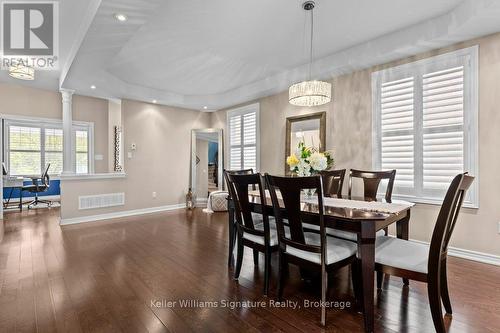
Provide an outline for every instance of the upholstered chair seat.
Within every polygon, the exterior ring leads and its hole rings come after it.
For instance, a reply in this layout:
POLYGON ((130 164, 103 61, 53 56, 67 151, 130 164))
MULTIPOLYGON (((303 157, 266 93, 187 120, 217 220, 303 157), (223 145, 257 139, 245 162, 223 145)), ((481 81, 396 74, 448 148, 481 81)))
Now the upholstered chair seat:
MULTIPOLYGON (((326 264, 332 264, 355 255, 357 251, 357 245, 352 242, 332 237, 327 237, 326 264)), ((318 253, 314 253, 301 250, 288 245, 286 247, 286 253, 317 264, 321 264, 321 255, 318 253)), ((304 235, 306 244, 320 246, 320 234, 316 233, 306 233, 304 235)))
POLYGON ((427 245, 388 236, 381 236, 376 239, 375 259, 376 263, 382 264, 386 266, 423 273, 427 274, 428 268, 429 246, 427 245))

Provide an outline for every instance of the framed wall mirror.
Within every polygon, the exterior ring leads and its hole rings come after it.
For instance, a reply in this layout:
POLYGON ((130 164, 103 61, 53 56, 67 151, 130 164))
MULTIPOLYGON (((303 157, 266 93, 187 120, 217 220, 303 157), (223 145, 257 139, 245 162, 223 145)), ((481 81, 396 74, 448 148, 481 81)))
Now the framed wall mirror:
POLYGON ((223 154, 224 150, 223 143, 223 129, 206 128, 208 129, 196 129, 192 130, 191 141, 191 172, 190 186, 199 203, 206 202, 209 194, 214 191, 223 189, 223 162, 223 154))
POLYGON ((319 151, 324 151, 326 144, 326 111, 317 113, 295 116, 286 118, 285 163, 285 173, 290 174, 289 169, 286 163, 286 158, 293 152, 294 152, 300 142, 304 142, 306 146, 313 147, 319 151))

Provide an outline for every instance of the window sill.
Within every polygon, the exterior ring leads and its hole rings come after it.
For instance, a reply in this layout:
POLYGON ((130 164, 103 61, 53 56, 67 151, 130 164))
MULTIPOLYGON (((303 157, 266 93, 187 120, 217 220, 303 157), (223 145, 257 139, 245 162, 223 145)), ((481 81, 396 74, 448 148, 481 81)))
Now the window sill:
POLYGON ((106 179, 117 179, 126 178, 126 173, 120 172, 121 173, 116 172, 118 173, 105 173, 83 174, 61 174, 59 178, 63 181, 72 180, 85 180, 106 179))
MULTIPOLYGON (((425 204, 430 205, 441 206, 444 200, 440 199, 430 198, 420 198, 412 196, 398 195, 393 194, 393 199, 403 200, 411 202, 418 204, 425 204)), ((475 203, 469 202, 464 202, 462 206, 463 208, 478 209, 479 209, 479 205, 475 203)))

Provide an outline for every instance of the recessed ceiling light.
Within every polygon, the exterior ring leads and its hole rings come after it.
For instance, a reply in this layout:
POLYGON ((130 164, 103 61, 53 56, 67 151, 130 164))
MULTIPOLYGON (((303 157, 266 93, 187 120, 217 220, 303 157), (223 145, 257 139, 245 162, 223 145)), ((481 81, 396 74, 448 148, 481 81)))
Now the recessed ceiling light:
POLYGON ((153 102, 152 103, 156 104, 157 102, 157 100, 155 99, 151 101, 153 102))
POLYGON ((95 85, 91 85, 90 88, 94 90, 96 89, 96 86, 95 85))
POLYGON ((204 106, 203 109, 207 110, 209 108, 206 106, 204 106))
POLYGON ((121 22, 124 22, 128 20, 128 19, 127 15, 120 13, 115 13, 114 16, 115 19, 121 22))

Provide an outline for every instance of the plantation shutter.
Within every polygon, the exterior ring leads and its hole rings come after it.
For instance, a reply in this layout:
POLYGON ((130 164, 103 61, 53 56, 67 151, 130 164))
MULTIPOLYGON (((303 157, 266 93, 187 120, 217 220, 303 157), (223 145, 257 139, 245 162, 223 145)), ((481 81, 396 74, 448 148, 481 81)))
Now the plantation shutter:
POLYGON ((414 184, 414 81, 413 76, 398 80, 384 83, 381 88, 381 166, 383 170, 397 169, 396 178, 398 186, 413 188, 414 184))
POLYGON ((455 175, 464 171, 464 66, 459 66, 423 75, 423 189, 446 189, 455 175))
POLYGON ((229 135, 229 166, 230 170, 252 169, 257 172, 258 166, 258 108, 250 106, 251 107, 240 110, 230 111, 228 113, 229 135))
POLYGON ((373 110, 373 164, 375 169, 387 170, 396 169, 396 175, 393 194, 412 199, 417 202, 432 203, 441 203, 445 193, 453 178, 459 173, 468 172, 476 178, 464 201, 467 207, 477 207, 479 202, 478 187, 478 47, 472 47, 372 73, 373 110))

